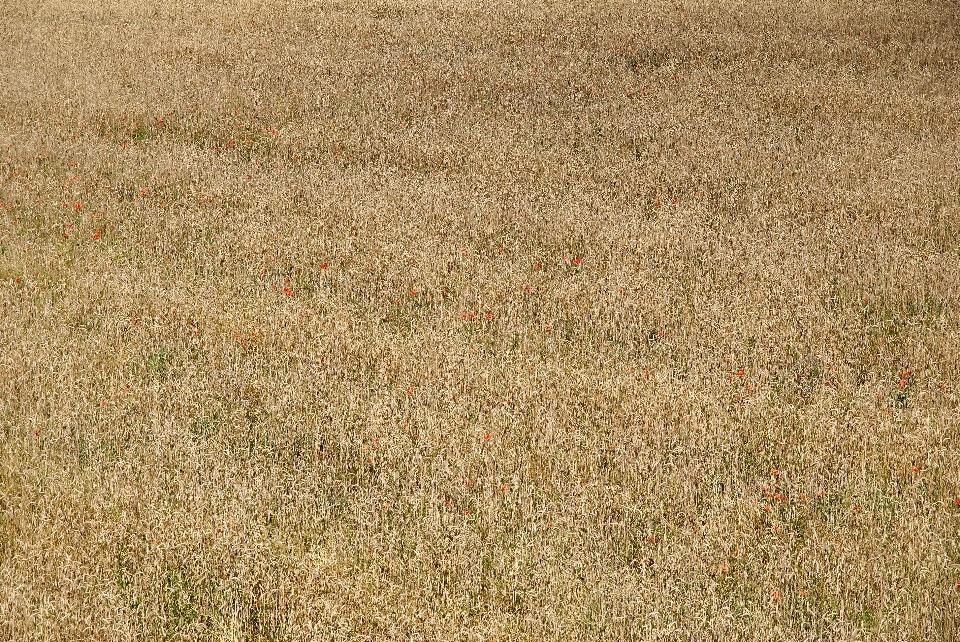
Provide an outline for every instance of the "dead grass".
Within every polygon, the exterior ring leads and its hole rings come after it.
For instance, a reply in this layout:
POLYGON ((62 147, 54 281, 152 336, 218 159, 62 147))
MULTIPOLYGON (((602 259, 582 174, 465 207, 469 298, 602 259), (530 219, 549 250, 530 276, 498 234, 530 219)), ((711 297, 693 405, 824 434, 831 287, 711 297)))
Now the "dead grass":
POLYGON ((233 3, 48 2, 0 8, 0 638, 7 640, 335 640, 339 639, 960 640, 960 306, 960 15, 956 2, 778 3, 237 2, 233 3))

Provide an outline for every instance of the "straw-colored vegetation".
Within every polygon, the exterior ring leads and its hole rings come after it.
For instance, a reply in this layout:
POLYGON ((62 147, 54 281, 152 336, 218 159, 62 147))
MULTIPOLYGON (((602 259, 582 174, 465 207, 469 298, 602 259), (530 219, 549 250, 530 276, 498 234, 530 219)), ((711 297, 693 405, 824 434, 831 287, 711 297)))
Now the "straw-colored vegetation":
POLYGON ((253 2, 3 2, 0 30, 0 640, 960 640, 960 10, 954 1, 870 3, 778 2, 253 2))

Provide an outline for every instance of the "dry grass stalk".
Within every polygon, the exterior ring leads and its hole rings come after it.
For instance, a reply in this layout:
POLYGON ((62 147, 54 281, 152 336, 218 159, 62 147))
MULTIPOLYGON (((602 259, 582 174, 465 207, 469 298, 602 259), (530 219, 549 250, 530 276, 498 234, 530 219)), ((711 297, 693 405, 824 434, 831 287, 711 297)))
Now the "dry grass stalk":
POLYGON ((1 8, 0 122, 0 638, 7 640, 654 639, 960 640, 960 423, 956 393, 960 375, 960 23, 955 3, 720 3, 294 2, 257 3, 44 2, 1 8))

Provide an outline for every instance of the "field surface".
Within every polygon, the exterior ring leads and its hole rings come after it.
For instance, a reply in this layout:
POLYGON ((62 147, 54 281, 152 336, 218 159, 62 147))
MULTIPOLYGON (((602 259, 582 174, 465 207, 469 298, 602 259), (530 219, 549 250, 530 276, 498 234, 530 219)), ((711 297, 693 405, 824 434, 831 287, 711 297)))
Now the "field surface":
POLYGON ((467 2, 40 1, 0 3, 0 641, 91 640, 893 640, 960 641, 960 5, 955 0, 867 2, 467 2))

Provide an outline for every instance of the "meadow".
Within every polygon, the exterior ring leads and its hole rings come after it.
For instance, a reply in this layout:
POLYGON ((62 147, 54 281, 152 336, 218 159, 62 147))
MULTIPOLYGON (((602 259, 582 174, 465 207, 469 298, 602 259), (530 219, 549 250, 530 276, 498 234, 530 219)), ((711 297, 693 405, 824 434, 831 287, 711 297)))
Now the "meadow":
POLYGON ((960 7, 955 0, 846 2, 393 0, 75 1, 0 3, 0 640, 743 640, 960 641, 960 7))

